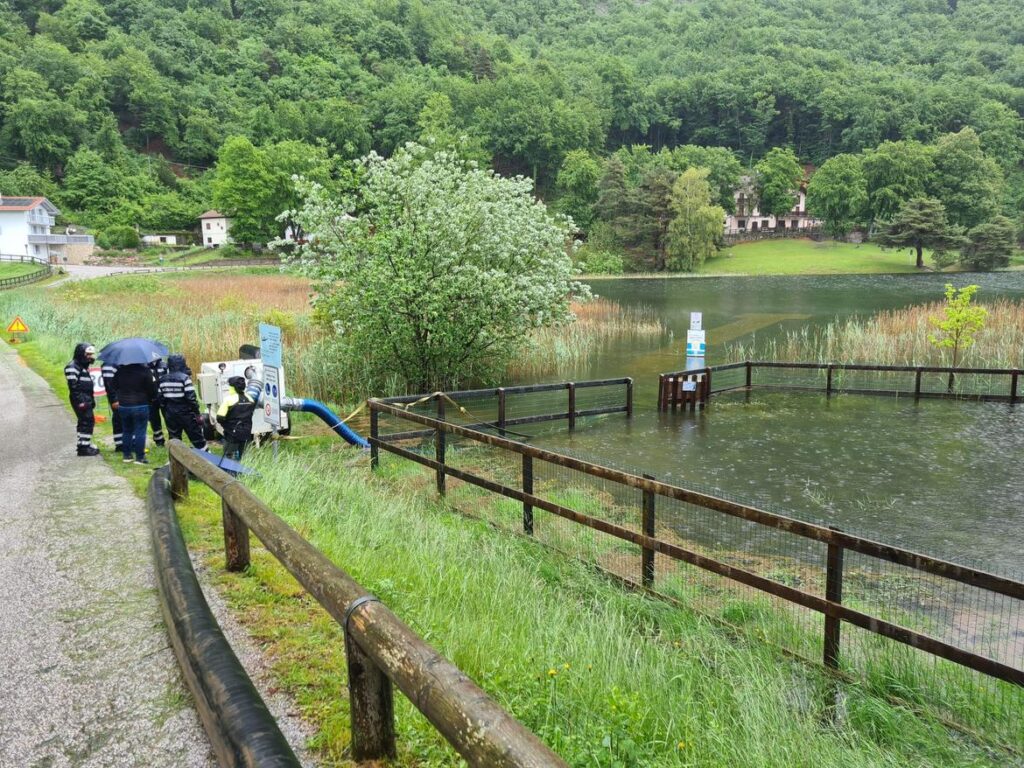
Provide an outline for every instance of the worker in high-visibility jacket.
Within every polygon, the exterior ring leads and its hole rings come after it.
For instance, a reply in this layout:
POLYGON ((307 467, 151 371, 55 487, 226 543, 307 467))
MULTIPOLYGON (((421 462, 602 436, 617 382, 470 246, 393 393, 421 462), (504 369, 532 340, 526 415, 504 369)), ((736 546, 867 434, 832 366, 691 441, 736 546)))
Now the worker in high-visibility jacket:
POLYGON ((224 435, 223 456, 239 461, 248 443, 252 441, 252 423, 256 402, 246 391, 246 380, 240 376, 235 376, 228 379, 229 389, 216 413, 217 427, 224 435))

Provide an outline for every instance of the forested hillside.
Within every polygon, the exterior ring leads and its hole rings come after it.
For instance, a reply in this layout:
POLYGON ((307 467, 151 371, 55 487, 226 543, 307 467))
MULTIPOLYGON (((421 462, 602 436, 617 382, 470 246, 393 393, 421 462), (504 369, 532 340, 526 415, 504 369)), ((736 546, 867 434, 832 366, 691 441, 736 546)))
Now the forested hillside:
POLYGON ((872 148, 886 140, 915 139, 927 144, 969 125, 1011 182, 1007 205, 1016 205, 1024 146, 1024 18, 1018 0, 700 0, 686 3, 564 0, 10 0, 0 7, 0 85, 2 89, 0 140, 3 194, 45 192, 89 223, 184 228, 213 198, 202 170, 214 166, 225 139, 240 135, 266 150, 270 171, 280 142, 321 143, 330 162, 375 150, 387 154, 406 141, 429 137, 444 144, 468 137, 462 149, 505 172, 533 176, 545 197, 556 194, 555 179, 568 151, 585 150, 598 158, 626 144, 726 146, 745 167, 776 146, 789 146, 801 162, 820 163, 834 154, 872 148), (29 162, 41 175, 16 165, 29 162))

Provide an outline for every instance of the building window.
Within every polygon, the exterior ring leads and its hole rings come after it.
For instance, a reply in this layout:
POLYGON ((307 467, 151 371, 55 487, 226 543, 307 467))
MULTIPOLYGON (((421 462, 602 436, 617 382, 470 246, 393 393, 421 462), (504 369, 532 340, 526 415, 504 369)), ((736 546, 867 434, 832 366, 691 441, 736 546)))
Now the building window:
POLYGON ((209 230, 211 229, 211 225, 210 222, 206 222, 206 229, 209 230))
POLYGON ((213 240, 212 237, 207 237, 207 243, 210 244, 214 241, 213 240))
POLYGON ((738 219, 737 224, 739 229, 744 230, 746 227, 746 220, 744 219, 738 219))

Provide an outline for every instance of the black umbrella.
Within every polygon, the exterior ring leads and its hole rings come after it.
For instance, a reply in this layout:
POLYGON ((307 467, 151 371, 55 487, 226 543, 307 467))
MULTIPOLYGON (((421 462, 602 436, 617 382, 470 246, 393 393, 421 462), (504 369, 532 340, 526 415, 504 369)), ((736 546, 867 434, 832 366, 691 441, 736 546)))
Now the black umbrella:
POLYGON ((165 357, 169 354, 166 346, 153 340, 141 338, 129 338, 113 342, 105 346, 96 356, 104 362, 112 365, 147 364, 165 357))

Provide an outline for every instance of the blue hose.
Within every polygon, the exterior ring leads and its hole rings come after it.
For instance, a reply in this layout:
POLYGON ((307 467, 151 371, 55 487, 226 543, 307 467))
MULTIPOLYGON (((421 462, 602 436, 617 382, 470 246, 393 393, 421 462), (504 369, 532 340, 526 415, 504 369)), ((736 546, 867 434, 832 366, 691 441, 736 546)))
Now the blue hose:
POLYGON ((315 414, 340 436, 350 444, 363 448, 368 448, 369 444, 367 440, 343 423, 337 415, 321 402, 313 399, 295 398, 289 398, 282 404, 286 410, 297 410, 315 414))

